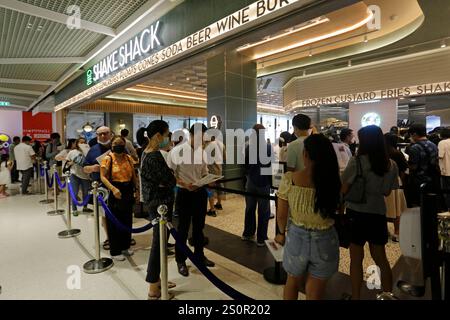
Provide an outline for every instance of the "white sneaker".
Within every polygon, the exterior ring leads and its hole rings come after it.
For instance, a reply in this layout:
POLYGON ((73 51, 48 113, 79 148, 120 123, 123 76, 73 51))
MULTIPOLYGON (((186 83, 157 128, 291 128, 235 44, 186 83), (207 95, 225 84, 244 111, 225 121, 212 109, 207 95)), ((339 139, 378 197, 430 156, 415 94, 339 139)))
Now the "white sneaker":
POLYGON ((130 249, 122 251, 122 255, 127 256, 132 256, 134 253, 134 251, 130 249))
POLYGON ((118 261, 124 261, 126 259, 124 255, 120 254, 120 255, 111 256, 112 259, 118 261))

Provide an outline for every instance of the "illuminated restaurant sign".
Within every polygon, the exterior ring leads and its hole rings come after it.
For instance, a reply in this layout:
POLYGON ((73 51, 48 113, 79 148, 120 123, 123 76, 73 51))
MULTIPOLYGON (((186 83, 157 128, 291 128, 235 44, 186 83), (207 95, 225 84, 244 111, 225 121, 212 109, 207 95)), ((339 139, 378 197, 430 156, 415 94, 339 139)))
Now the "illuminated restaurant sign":
MULTIPOLYGON (((242 27, 261 18, 297 3, 301 3, 305 4, 311 2, 306 0, 260 0, 249 5, 232 14, 227 16, 200 30, 158 51, 122 70, 115 69, 126 57, 132 57, 135 61, 139 55, 138 50, 147 49, 148 45, 143 48, 138 48, 134 51, 134 46, 140 45, 140 39, 138 36, 134 39, 133 48, 134 53, 128 53, 125 58, 121 56, 120 48, 104 59, 103 65, 99 65, 96 70, 91 70, 86 79, 86 83, 94 83, 96 79, 100 79, 109 75, 111 76, 56 106, 55 111, 61 110, 67 107, 90 97, 122 82, 129 80, 137 75, 141 74, 154 68, 162 63, 179 56, 200 46, 227 35, 238 28, 242 27), (112 75, 113 69, 118 70, 112 75), (111 57, 115 54, 116 58, 111 57)), ((160 40, 157 36, 157 29, 155 26, 153 31, 148 34, 153 36, 153 44, 157 44, 160 40)), ((130 44, 126 49, 130 50, 130 44)), ((127 63, 132 61, 128 58, 127 63)), ((125 48, 123 52, 125 55, 125 48)))
POLYGON ((323 105, 340 104, 345 103, 370 101, 382 99, 391 99, 406 98, 414 96, 430 95, 446 93, 450 92, 450 81, 448 82, 444 82, 429 84, 418 85, 414 86, 391 89, 372 91, 353 94, 346 94, 328 97, 297 100, 290 104, 286 109, 290 110, 297 108, 318 106, 323 105))
POLYGON ((145 29, 129 41, 118 48, 87 71, 87 85, 91 85, 93 81, 94 83, 104 78, 118 70, 118 69, 135 62, 152 50, 154 50, 156 46, 162 46, 157 34, 161 22, 157 21, 156 23, 145 29))

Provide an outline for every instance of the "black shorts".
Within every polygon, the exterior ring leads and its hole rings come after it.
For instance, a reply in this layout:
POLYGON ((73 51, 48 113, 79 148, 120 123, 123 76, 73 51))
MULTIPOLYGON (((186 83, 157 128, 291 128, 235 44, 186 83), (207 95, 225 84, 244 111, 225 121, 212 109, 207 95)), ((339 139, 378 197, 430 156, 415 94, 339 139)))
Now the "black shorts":
POLYGON ((369 244, 378 245, 383 245, 387 244, 388 240, 388 235, 387 220, 385 215, 377 214, 373 214, 354 211, 354 210, 347 208, 345 212, 349 215, 350 221, 350 242, 357 245, 364 246, 367 241, 369 244))

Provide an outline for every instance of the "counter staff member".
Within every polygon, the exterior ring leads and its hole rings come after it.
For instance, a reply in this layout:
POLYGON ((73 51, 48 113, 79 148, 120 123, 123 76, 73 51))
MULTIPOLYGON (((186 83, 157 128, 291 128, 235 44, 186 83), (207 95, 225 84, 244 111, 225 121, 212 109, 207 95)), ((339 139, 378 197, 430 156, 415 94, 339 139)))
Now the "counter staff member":
MULTIPOLYGON (((194 160, 196 148, 202 148, 204 134, 207 130, 206 126, 200 123, 196 123, 190 129, 190 141, 176 146, 170 153, 169 158, 169 164, 175 175, 179 189, 177 195, 178 199, 177 208, 179 214, 178 219, 178 230, 181 242, 186 243, 192 219, 192 235, 194 247, 194 252, 199 261, 203 262, 207 267, 214 267, 215 264, 204 256, 204 236, 203 231, 207 209, 207 190, 203 187, 198 187, 193 185, 195 182, 200 180, 208 174, 208 170, 204 155, 204 151, 201 149, 202 160, 200 164, 195 164, 194 160), (182 161, 183 158, 188 161, 182 161)), ((186 277, 190 274, 185 262, 187 258, 185 254, 176 246, 176 259, 179 273, 186 277)))

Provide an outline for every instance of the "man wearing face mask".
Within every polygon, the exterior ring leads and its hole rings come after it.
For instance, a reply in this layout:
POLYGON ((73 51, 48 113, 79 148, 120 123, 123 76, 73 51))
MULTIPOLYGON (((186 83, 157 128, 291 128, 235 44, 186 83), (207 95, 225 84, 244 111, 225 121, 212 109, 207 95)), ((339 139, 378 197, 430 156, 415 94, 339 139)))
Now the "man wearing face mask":
MULTIPOLYGON (((110 128, 103 126, 98 128, 96 132, 97 136, 97 141, 98 143, 90 148, 85 158, 83 165, 83 171, 90 175, 91 181, 96 181, 101 183, 100 174, 100 165, 97 160, 98 157, 111 150, 111 144, 112 134, 110 128)), ((108 234, 107 230, 106 219, 103 215, 102 217, 102 225, 105 231, 105 234, 108 234)), ((110 249, 108 238, 103 244, 103 248, 106 250, 110 249)))
POLYGON ((300 171, 304 169, 303 157, 304 141, 312 132, 311 119, 306 115, 302 114, 298 114, 292 119, 292 124, 294 128, 294 133, 297 139, 288 145, 287 154, 287 171, 300 171))

